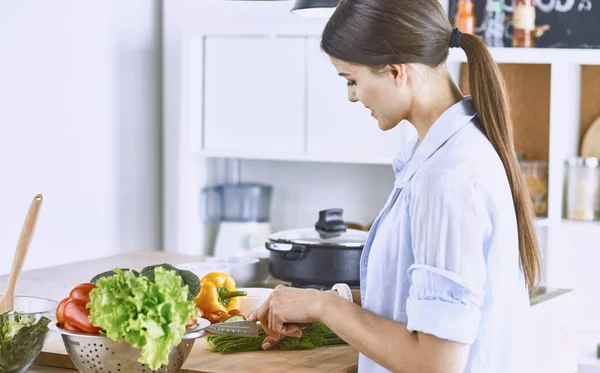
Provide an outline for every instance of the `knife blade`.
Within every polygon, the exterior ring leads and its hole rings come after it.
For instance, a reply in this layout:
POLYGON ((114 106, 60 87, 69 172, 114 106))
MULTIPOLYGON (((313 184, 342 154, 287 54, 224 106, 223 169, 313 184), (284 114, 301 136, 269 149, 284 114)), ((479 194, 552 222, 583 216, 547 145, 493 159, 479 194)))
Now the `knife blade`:
MULTIPOLYGON (((249 337, 257 337, 259 332, 262 328, 262 327, 259 321, 254 322, 250 321, 237 321, 235 322, 225 322, 213 324, 207 327, 205 330, 214 334, 230 336, 249 337)), ((296 325, 301 328, 311 327, 312 323, 297 323, 296 325)), ((284 325, 289 325, 289 323, 285 323, 284 325)))
POLYGON ((262 329, 259 323, 255 322, 247 321, 237 321, 235 322, 225 322, 213 324, 206 328, 206 331, 210 332, 214 334, 230 336, 249 337, 258 337, 258 332, 262 329))

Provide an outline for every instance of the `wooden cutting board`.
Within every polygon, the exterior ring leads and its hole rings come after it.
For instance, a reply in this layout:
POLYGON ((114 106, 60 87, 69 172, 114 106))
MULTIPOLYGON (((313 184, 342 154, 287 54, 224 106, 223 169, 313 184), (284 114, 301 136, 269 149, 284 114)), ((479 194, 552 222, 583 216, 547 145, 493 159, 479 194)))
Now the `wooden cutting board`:
POLYGON ((582 142, 581 152, 581 156, 586 157, 593 157, 600 158, 600 116, 589 128, 586 132, 582 142))
MULTIPOLYGON (((179 373, 216 373, 253 372, 267 373, 310 372, 324 372, 331 373, 335 372, 356 373, 358 368, 358 351, 350 346, 338 346, 324 347, 311 350, 291 351, 260 351, 229 354, 222 354, 206 351, 206 338, 200 338, 196 340, 188 358, 179 373)), ((76 369, 68 356, 62 340, 53 340, 47 342, 43 350, 36 360, 34 364, 69 369, 76 369)))

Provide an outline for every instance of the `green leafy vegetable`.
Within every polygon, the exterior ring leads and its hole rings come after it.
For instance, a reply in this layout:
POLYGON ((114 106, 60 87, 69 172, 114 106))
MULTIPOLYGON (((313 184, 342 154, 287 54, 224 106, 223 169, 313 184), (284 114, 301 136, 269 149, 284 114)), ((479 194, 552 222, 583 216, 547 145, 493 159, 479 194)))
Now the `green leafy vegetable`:
POLYGON ((198 315, 193 302, 187 300, 188 290, 187 286, 182 286, 181 278, 176 272, 156 267, 154 283, 144 276, 136 276, 133 271, 122 271, 116 268, 113 276, 100 278, 95 289, 90 292, 90 302, 87 306, 90 310, 90 320, 94 325, 103 329, 107 337, 116 341, 125 340, 135 347, 141 349, 141 354, 138 361, 149 366, 153 370, 157 370, 162 364, 167 364, 171 346, 175 346, 180 343, 190 317, 198 315))
MULTIPOLYGON (((98 274, 95 276, 89 281, 95 285, 100 278, 113 276, 116 273, 112 270, 110 271, 108 271, 98 274)), ((137 272, 138 271, 132 270, 136 276, 137 276, 141 275, 137 272)), ((130 269, 126 268, 119 268, 123 271, 127 271, 130 269)))
POLYGON ((188 286, 189 291, 187 300, 193 300, 200 291, 200 281, 198 277, 192 272, 188 270, 182 270, 175 267, 169 264, 164 263, 160 264, 148 266, 142 269, 141 274, 147 277, 153 282, 155 281, 155 269, 161 267, 167 270, 171 270, 176 272, 181 278, 183 284, 188 286))
MULTIPOLYGON (((284 338, 272 349, 285 350, 296 350, 318 348, 316 347, 346 344, 346 342, 341 339, 326 326, 321 323, 314 323, 312 326, 304 330, 301 338, 289 337, 284 338)), ((261 345, 267 334, 261 329, 258 337, 244 337, 217 335, 207 337, 207 350, 214 352, 229 353, 262 350, 261 345)))
POLYGON ((0 315, 0 372, 15 372, 31 364, 42 348, 48 331, 47 327, 51 320, 46 317, 40 317, 39 321, 35 315, 23 315, 16 313, 6 313, 0 315))

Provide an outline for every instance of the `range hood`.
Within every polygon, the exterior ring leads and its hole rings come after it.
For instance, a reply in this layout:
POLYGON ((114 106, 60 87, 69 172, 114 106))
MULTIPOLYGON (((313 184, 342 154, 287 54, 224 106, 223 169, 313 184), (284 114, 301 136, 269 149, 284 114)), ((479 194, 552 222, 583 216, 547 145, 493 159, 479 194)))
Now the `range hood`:
MULTIPOLYGON (((340 1, 341 0, 295 0, 295 4, 291 10, 292 13, 301 16, 315 18, 328 18, 332 15, 340 1)), ((245 1, 249 2, 252 1, 256 2, 277 1, 282 1, 280 0, 236 0, 239 1, 245 1)))
POLYGON ((317 18, 328 18, 332 15, 340 0, 296 0, 291 12, 297 15, 308 17, 317 18))

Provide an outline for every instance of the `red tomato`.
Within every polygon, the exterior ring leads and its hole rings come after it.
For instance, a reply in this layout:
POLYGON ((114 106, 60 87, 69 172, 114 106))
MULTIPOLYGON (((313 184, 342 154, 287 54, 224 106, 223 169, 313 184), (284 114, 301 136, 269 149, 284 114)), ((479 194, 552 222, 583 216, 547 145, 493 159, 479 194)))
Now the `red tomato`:
POLYGON ((67 321, 64 322, 63 328, 69 331, 81 333, 83 332, 82 330, 72 325, 67 321))
POLYGON ((99 334, 100 328, 93 326, 89 320, 89 310, 85 308, 85 303, 81 301, 75 299, 71 299, 66 302, 64 309, 64 313, 65 323, 69 322, 68 323, 86 333, 95 334, 99 334))
POLYGON ((56 315, 57 321, 60 326, 64 325, 65 321, 64 313, 64 309, 66 304, 69 300, 71 298, 64 298, 59 304, 56 311, 56 315))
POLYGON ((90 302, 90 299, 89 294, 92 289, 96 288, 96 285, 92 283, 83 283, 78 285, 71 291, 71 292, 69 296, 71 299, 75 299, 80 301, 86 304, 90 302))
POLYGON ((190 319, 186 325, 186 327, 190 327, 196 325, 197 323, 197 318, 193 316, 191 316, 190 319))

